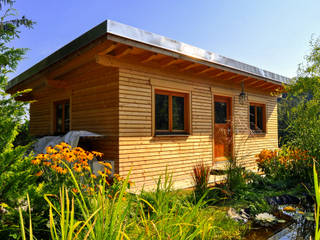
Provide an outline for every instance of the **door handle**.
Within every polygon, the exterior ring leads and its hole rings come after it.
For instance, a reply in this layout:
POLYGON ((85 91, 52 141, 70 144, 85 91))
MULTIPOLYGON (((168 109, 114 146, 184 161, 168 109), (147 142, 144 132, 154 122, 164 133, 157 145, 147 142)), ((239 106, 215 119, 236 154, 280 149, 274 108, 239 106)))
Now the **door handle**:
POLYGON ((232 135, 231 134, 231 129, 229 128, 228 127, 227 132, 228 136, 232 135))

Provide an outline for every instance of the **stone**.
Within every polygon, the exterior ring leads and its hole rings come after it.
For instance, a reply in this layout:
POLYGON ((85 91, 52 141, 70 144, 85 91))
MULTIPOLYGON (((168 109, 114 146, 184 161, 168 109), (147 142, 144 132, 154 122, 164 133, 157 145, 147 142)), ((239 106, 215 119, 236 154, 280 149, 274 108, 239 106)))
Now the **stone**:
POLYGON ((234 220, 239 222, 243 222, 246 223, 248 221, 249 217, 249 215, 242 209, 240 210, 240 214, 236 212, 236 210, 232 208, 230 208, 227 213, 230 218, 234 220))

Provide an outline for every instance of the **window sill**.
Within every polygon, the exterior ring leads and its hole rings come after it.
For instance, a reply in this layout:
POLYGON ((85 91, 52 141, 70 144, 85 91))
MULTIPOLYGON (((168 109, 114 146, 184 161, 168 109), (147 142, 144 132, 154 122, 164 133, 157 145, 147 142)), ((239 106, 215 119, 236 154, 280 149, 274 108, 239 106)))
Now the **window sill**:
POLYGON ((252 135, 253 137, 257 136, 258 137, 262 137, 266 135, 266 132, 253 132, 252 135))
POLYGON ((155 133, 154 137, 187 137, 191 135, 188 133, 155 133))

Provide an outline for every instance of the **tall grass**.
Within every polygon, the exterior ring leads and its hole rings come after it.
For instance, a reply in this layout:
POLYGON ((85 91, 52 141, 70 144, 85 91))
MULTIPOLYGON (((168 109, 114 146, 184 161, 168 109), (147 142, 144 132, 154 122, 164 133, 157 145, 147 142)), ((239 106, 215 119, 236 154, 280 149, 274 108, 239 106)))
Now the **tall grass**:
POLYGON ((193 167, 192 177, 194 182, 195 187, 195 191, 196 199, 199 200, 208 190, 208 184, 210 176, 210 167, 205 165, 203 162, 198 164, 193 167))
MULTIPOLYGON (((30 201, 28 193, 27 196, 27 201, 29 212, 29 239, 32 240, 34 238, 33 233, 32 223, 31 212, 30 201)), ((25 240, 27 239, 25 229, 23 217, 22 210, 20 206, 19 209, 19 213, 20 221, 21 233, 22 239, 25 240)))
MULTIPOLYGON (((121 188, 116 194, 110 197, 108 188, 104 185, 105 181, 96 186, 96 190, 90 194, 83 192, 75 178, 73 178, 76 191, 70 191, 62 186, 57 202, 54 196, 49 194, 45 196, 50 209, 49 214, 50 230, 52 239, 57 240, 90 239, 95 240, 116 239, 114 240, 131 239, 228 239, 238 238, 241 234, 240 232, 241 226, 226 217, 225 212, 217 210, 214 208, 205 208, 204 196, 195 204, 186 197, 179 191, 172 190, 172 177, 166 173, 164 177, 160 177, 158 181, 156 190, 152 192, 143 192, 137 195, 128 195, 127 190, 129 175, 128 175, 121 188)), ((25 236, 25 231, 22 214, 20 209, 22 235, 25 236)), ((30 216, 30 231, 32 234, 31 212, 29 212, 30 216)), ((69 168, 71 176, 72 172, 69 168)))
POLYGON ((317 172, 315 163, 314 162, 313 166, 314 184, 316 200, 315 218, 316 222, 315 233, 315 240, 320 240, 320 231, 319 227, 320 209, 320 187, 318 181, 318 174, 317 172))

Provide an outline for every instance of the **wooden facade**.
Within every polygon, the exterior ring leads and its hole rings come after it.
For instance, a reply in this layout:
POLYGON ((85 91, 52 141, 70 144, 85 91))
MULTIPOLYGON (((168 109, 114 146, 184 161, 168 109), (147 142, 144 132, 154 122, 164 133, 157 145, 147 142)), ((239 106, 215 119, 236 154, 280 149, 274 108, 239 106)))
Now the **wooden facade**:
POLYGON ((115 171, 124 176, 131 170, 131 178, 138 187, 154 185, 159 176, 167 170, 172 174, 176 187, 188 187, 192 184, 191 179, 192 169, 196 163, 203 162, 210 166, 220 165, 215 158, 214 102, 215 96, 229 97, 231 101, 231 140, 233 157, 239 164, 256 171, 255 155, 265 148, 273 149, 278 147, 277 98, 269 94, 282 85, 272 83, 258 77, 203 65, 199 62, 176 58, 172 56, 144 49, 137 44, 133 45, 100 39, 75 54, 71 54, 63 60, 32 76, 27 81, 12 88, 11 92, 25 88, 33 88, 33 92, 24 99, 35 99, 30 108, 30 134, 37 136, 50 135, 54 133, 54 103, 58 101, 70 100, 70 130, 85 130, 103 134, 104 138, 94 142, 95 150, 103 152, 106 159, 115 161, 115 171), (155 91, 170 91, 187 94, 188 98, 188 135, 155 135, 155 91), (265 133, 254 133, 250 132, 249 107, 251 102, 265 105, 265 133), (245 86, 245 91, 248 95, 248 101, 244 104, 240 104, 238 97, 241 90, 241 81, 245 86))

